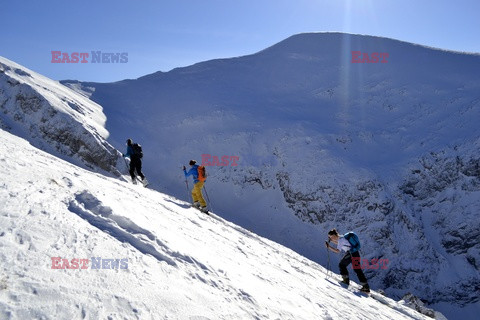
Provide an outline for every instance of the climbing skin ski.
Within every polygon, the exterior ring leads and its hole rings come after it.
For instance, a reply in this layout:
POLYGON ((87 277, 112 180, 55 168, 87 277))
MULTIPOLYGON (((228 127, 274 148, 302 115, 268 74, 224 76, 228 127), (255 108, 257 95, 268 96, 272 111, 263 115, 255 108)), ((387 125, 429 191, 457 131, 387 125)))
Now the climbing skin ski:
POLYGON ((134 179, 133 184, 138 185, 136 184, 140 184, 144 187, 147 187, 149 184, 148 179, 147 181, 146 176, 143 180, 139 179, 141 178, 135 177, 135 181, 134 179))
POLYGON ((389 307, 393 308, 393 306, 388 302, 386 297, 379 293, 370 291, 371 292, 367 292, 360 290, 361 287, 352 284, 348 285, 341 280, 337 279, 339 285, 344 288, 354 293, 359 293, 367 297, 369 297, 389 307))
POLYGON ((191 206, 196 209, 200 211, 201 212, 206 213, 204 214, 210 215, 209 210, 208 212, 208 208, 207 210, 206 207, 202 209, 202 208, 193 204, 191 206))

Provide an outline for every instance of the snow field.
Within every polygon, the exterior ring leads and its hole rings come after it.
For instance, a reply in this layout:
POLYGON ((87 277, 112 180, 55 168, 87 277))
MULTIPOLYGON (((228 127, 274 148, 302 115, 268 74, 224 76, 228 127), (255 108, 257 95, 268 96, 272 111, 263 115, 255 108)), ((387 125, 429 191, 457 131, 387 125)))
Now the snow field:
POLYGON ((0 257, 3 262, 0 268, 0 319, 341 319, 353 317, 363 319, 421 319, 426 317, 385 297, 393 308, 372 299, 340 287, 333 278, 326 279, 324 268, 273 242, 223 220, 215 215, 211 217, 201 214, 186 203, 169 196, 115 179, 86 171, 35 148, 26 141, 0 130, 0 166, 2 174, 0 185, 0 257), (70 260, 97 257, 104 259, 128 259, 128 269, 92 269, 91 260, 88 269, 52 269, 52 256, 70 260))

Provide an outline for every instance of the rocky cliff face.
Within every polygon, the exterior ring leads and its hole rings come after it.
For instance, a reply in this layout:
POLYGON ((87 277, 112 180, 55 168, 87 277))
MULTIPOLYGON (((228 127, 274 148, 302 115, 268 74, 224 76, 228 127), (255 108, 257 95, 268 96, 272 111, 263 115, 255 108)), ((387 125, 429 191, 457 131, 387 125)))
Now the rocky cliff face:
POLYGON ((27 139, 33 145, 76 162, 80 162, 88 168, 95 170, 99 168, 116 175, 120 174, 116 167, 119 154, 106 140, 108 133, 104 127, 106 118, 98 104, 56 82, 44 77, 6 59, 0 57, 0 119, 3 128, 27 139))
POLYGON ((477 139, 436 152, 432 152, 420 159, 399 187, 400 192, 404 195, 402 200, 410 209, 411 214, 422 224, 427 241, 431 244, 436 255, 436 267, 432 273, 432 283, 443 283, 442 287, 434 291, 430 298, 431 302, 440 302, 449 301, 453 296, 457 304, 465 305, 479 301, 478 291, 480 287, 480 280, 478 276, 480 268, 480 209, 480 140, 477 139), (457 282, 445 280, 458 278, 457 282))
MULTIPOLYGON (((383 270, 378 267, 365 270, 373 286, 384 288, 388 294, 399 298, 405 295, 405 287, 430 304, 449 302, 463 307, 478 302, 480 255, 480 159, 480 139, 466 141, 462 144, 429 153, 405 166, 404 173, 393 174, 388 181, 381 180, 373 174, 367 175, 349 173, 349 182, 325 180, 306 184, 295 177, 295 173, 282 170, 278 171, 272 187, 278 186, 284 200, 297 217, 306 222, 322 226, 327 229, 335 227, 343 231, 354 230, 362 236, 363 257, 367 259, 388 259, 388 267, 383 270)), ((269 186, 265 181, 266 172, 259 171, 256 175, 245 174, 249 181, 256 181, 263 186, 269 186)))

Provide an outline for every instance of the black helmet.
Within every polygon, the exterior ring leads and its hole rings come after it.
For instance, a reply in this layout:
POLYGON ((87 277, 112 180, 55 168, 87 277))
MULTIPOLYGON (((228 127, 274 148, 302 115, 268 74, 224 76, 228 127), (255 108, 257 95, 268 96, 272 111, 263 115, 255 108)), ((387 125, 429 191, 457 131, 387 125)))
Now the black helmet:
POLYGON ((329 231, 328 234, 329 236, 333 235, 337 235, 338 236, 339 235, 337 230, 335 229, 333 229, 329 231))
POLYGON ((189 165, 191 165, 191 166, 196 164, 196 160, 190 160, 189 165))
POLYGON ((127 139, 127 142, 126 140, 127 145, 131 145, 132 143, 132 139, 127 139))

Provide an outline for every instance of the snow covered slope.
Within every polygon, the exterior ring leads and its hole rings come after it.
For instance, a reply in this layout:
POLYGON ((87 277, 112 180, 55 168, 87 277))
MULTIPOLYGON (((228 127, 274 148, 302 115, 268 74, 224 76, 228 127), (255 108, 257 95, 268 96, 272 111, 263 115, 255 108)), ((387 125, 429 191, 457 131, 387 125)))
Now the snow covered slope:
POLYGON ((201 161, 202 154, 236 156, 240 158, 237 167, 209 167, 210 176, 207 187, 213 207, 229 220, 289 247, 311 259, 327 265, 323 243, 328 229, 336 227, 341 231, 355 230, 361 237, 366 258, 387 258, 390 262, 388 270, 367 272, 372 284, 397 298, 411 292, 448 313, 473 318, 480 311, 478 289, 480 285, 480 244, 477 240, 480 227, 480 181, 478 140, 480 136, 480 55, 446 51, 384 38, 336 33, 298 34, 251 56, 208 61, 166 72, 159 72, 136 79, 107 84, 75 83, 105 108, 111 143, 121 149, 127 136, 143 144, 145 152, 145 172, 157 189, 188 200, 180 167, 192 158, 201 161), (352 51, 388 53, 387 63, 352 63, 352 51))
POLYGON ((28 141, 0 129, 0 168, 2 175, 0 190, 0 313, 0 319, 248 319, 404 319, 428 319, 402 304, 383 297, 382 302, 342 288, 336 282, 333 275, 327 278, 325 269, 286 248, 215 216, 206 216, 176 198, 82 169, 31 146, 28 141))
POLYGON ((77 163, 82 163, 91 169, 97 170, 99 168, 118 175, 120 174, 116 168, 119 153, 105 140, 109 135, 104 126, 106 119, 101 107, 87 98, 53 80, 49 79, 26 68, 4 58, 0 57, 0 127, 8 130, 15 134, 26 138, 34 145, 50 152, 67 158, 77 163))

